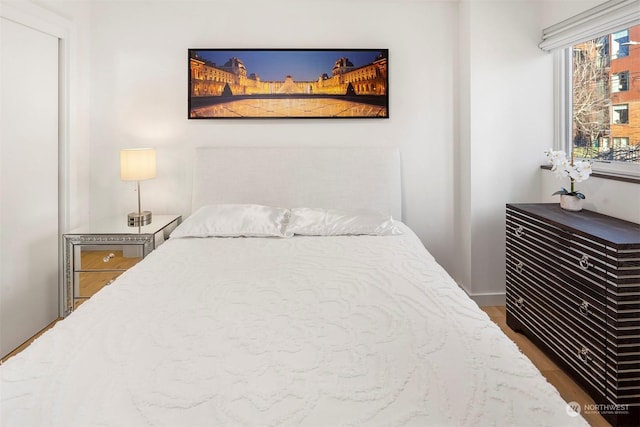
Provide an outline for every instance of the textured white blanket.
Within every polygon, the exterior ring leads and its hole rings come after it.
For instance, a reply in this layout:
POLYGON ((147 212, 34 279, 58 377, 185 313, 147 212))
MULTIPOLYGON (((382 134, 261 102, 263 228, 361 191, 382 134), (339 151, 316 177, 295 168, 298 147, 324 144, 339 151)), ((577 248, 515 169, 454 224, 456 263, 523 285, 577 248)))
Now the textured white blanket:
POLYGON ((1 425, 46 425, 271 426, 292 425, 315 426, 442 426, 537 425, 544 426, 587 425, 582 418, 567 416, 566 403, 519 350, 459 288, 406 227, 402 236, 171 239, 23 351, 0 367, 1 425))

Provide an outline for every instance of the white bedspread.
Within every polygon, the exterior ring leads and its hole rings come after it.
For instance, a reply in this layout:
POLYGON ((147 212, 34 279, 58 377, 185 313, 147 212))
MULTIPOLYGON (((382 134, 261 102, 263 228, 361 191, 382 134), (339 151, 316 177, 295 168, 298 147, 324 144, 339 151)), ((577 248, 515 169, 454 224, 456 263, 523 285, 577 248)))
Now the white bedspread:
POLYGON ((409 425, 424 426, 553 426, 586 425, 582 418, 567 415, 565 402, 515 346, 464 293, 424 249, 415 235, 403 226, 404 236, 171 239, 23 351, 0 367, 1 425, 117 425, 224 426, 228 425, 381 426, 409 425))

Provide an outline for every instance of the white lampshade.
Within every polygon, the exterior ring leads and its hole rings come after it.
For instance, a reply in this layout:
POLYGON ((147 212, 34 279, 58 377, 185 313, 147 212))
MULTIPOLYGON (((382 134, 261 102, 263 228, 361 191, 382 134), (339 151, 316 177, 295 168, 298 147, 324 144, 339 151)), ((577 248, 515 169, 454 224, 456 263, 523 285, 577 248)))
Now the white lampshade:
POLYGON ((156 174, 156 150, 151 148, 140 148, 138 149, 125 149, 120 151, 120 165, 121 179, 125 181, 137 181, 155 178, 156 174))

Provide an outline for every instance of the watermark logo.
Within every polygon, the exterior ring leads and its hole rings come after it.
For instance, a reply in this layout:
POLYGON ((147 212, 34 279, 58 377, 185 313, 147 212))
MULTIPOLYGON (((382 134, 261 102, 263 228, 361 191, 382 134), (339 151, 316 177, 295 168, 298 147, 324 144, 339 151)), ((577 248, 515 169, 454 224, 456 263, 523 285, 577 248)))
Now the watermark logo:
POLYGON ((629 415, 629 405, 625 404, 603 404, 587 403, 583 405, 575 401, 567 402, 566 409, 567 414, 572 417, 577 417, 582 413, 586 415, 589 414, 612 415, 629 415))
POLYGON ((581 411, 581 406, 578 402, 572 401, 567 403, 566 410, 567 414, 572 417, 576 417, 580 415, 581 411))
POLYGON ((597 413, 601 415, 629 415, 629 404, 596 404, 586 403, 583 408, 585 414, 590 414, 597 413))

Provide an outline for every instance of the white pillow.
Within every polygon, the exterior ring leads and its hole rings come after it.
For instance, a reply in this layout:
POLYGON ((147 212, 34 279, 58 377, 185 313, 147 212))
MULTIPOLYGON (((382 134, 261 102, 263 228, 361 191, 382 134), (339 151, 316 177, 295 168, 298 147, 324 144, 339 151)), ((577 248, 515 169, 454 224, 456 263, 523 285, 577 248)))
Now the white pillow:
POLYGON ((331 209, 313 208, 293 208, 291 212, 287 233, 290 234, 321 236, 354 235, 374 235, 378 236, 403 234, 394 222, 391 216, 386 216, 373 213, 355 213, 331 209))
POLYGON ((290 213, 290 209, 251 204, 222 204, 204 206, 199 209, 178 226, 171 234, 170 238, 191 237, 268 237, 272 236, 279 237, 286 237, 286 227, 290 213))

